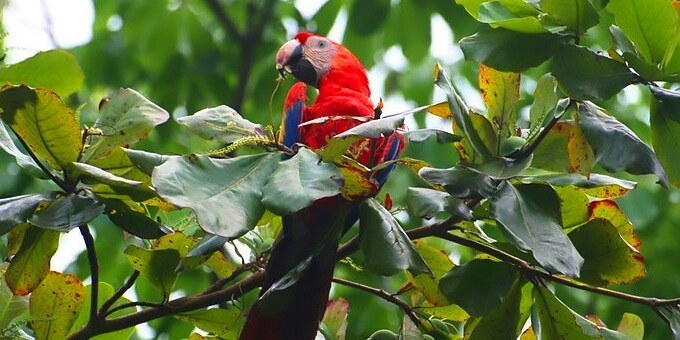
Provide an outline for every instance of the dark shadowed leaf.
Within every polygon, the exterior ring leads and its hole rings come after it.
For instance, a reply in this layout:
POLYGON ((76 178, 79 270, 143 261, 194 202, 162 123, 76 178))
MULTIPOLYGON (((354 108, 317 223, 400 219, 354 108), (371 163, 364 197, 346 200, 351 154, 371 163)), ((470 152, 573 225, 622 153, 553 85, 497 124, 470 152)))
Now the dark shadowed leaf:
POLYGON ((225 237, 213 234, 207 234, 187 253, 187 257, 202 256, 211 254, 223 247, 225 243, 232 239, 225 237))
POLYGON ((15 158, 18 165, 23 169, 33 176, 41 178, 47 178, 43 172, 31 157, 25 154, 17 148, 9 133, 6 128, 4 123, 0 119, 0 148, 15 158))
MULTIPOLYGON (((416 249, 423 258, 432 271, 432 275, 425 273, 412 276, 409 272, 405 272, 409 280, 408 284, 412 284, 417 291, 422 294, 426 301, 424 309, 431 308, 449 306, 447 313, 447 318, 451 320, 463 321, 470 317, 459 307, 451 304, 441 292, 438 287, 439 279, 454 267, 454 263, 449 258, 446 252, 439 249, 427 243, 423 240, 414 240, 413 243, 416 249)), ((426 313, 441 312, 441 310, 435 311, 431 310, 424 310, 426 313)))
POLYGON ((276 168, 280 159, 280 153, 264 153, 227 159, 212 159, 206 156, 194 155, 169 159, 153 171, 153 184, 159 195, 174 205, 191 208, 196 214, 198 222, 205 231, 227 237, 237 237, 252 229, 265 211, 261 200, 263 187, 276 168))
POLYGON ((569 237, 585 261, 581 270, 581 279, 586 282, 601 286, 612 284, 620 285, 629 284, 640 279, 646 275, 644 259, 640 253, 623 239, 612 223, 604 219, 596 218, 581 226, 569 234, 569 237))
POLYGON ((42 88, 49 89, 53 91, 63 98, 75 92, 79 89, 84 78, 83 72, 78 64, 75 57, 69 53, 63 50, 52 50, 44 52, 40 52, 31 57, 20 62, 7 67, 0 68, 0 83, 8 83, 18 85, 22 84, 30 86, 34 88, 42 88))
MULTIPOLYGON (((85 297, 82 304, 81 311, 73 325, 72 332, 80 329, 88 322, 90 313, 91 293, 91 288, 89 285, 85 287, 85 297)), ((127 339, 134 333, 135 329, 133 326, 125 329, 99 335, 93 338, 97 340, 110 340, 127 339)), ((98 306, 101 307, 103 303, 114 295, 115 289, 109 284, 104 282, 100 282, 98 288, 98 306)), ((135 312, 136 308, 131 306, 114 312, 110 314, 110 317, 120 317, 135 312)), ((116 307, 122 304, 131 302, 127 298, 122 297, 111 306, 116 307)))
POLYGON ((5 87, 0 92, 0 117, 31 149, 35 154, 55 168, 60 169, 64 168, 77 159, 81 150, 81 132, 73 111, 63 103, 56 93, 45 89, 33 89, 23 85, 5 87))
POLYGON ((55 272, 49 272, 46 278, 31 295, 30 300, 30 318, 31 326, 35 333, 37 339, 65 339, 75 321, 82 309, 83 303, 85 299, 85 289, 81 281, 74 275, 55 272))
POLYGON ((494 157, 483 163, 467 165, 466 167, 474 171, 488 176, 495 180, 505 179, 516 176, 526 169, 530 165, 533 158, 532 153, 527 156, 523 156, 517 159, 505 157, 494 157))
POLYGON ((540 8, 547 13, 549 17, 557 23, 565 26, 577 34, 582 34, 589 28, 596 25, 599 21, 599 17, 593 5, 587 0, 540 0, 540 8))
POLYGON ((30 226, 24 233, 18 250, 6 272, 5 277, 8 285, 14 294, 20 296, 24 296, 32 292, 42 281, 50 270, 50 260, 58 248, 60 232, 30 226))
POLYGON ((508 264, 487 259, 475 259, 454 268, 441 278, 439 285, 439 289, 449 301, 458 305, 471 315, 476 316, 483 316, 499 304, 506 295, 518 277, 516 270, 508 264))
POLYGON ((57 197, 57 192, 47 192, 45 193, 25 195, 14 197, 0 199, 0 235, 4 235, 17 225, 17 224, 24 223, 32 216, 41 202, 50 201, 57 197))
POLYGON ((175 318, 191 323, 198 328, 211 334, 226 339, 236 339, 245 323, 244 312, 236 308, 227 309, 215 308, 207 309, 184 313, 174 315, 175 318))
POLYGON ((344 182, 340 172, 335 165, 322 162, 317 154, 306 148, 301 148, 296 155, 289 159, 281 161, 262 190, 262 202, 268 210, 282 216, 288 215, 301 210, 320 198, 334 196, 339 194, 344 182))
POLYGON ((495 192, 497 183, 491 178, 487 176, 470 170, 465 168, 455 167, 447 169, 439 169, 424 167, 418 172, 420 177, 433 184, 441 186, 449 193, 453 196, 462 199, 478 197, 488 197, 495 192))
POLYGON ((103 136, 91 136, 90 141, 90 146, 84 153, 83 158, 85 162, 106 156, 119 146, 127 147, 146 137, 154 127, 165 122, 170 116, 165 110, 148 100, 139 93, 131 89, 121 89, 109 97, 108 102, 102 107, 97 121, 94 127, 102 130, 103 136))
POLYGON ((624 171, 634 174, 654 174, 658 176, 660 185, 668 187, 668 178, 652 149, 639 139, 632 130, 614 118, 604 113, 602 109, 590 103, 582 103, 579 107, 579 122, 588 142, 592 146, 597 162, 606 170, 611 172, 624 171))
POLYGON ((30 224, 43 228, 66 232, 85 224, 104 212, 104 206, 90 193, 86 191, 82 191, 76 194, 69 194, 58 198, 52 202, 45 208, 36 212, 29 220, 30 224))
POLYGON ((418 143, 424 142, 432 137, 436 137, 436 142, 442 144, 451 143, 459 141, 463 138, 459 136, 446 131, 434 129, 420 129, 418 130, 414 130, 406 131, 402 133, 409 142, 418 143))
POLYGON ((677 188, 680 188, 680 157, 678 157, 678 150, 680 150, 680 93, 652 86, 650 89, 653 95, 651 99, 650 122, 652 142, 655 151, 669 178, 670 184, 677 188))
POLYGON ((145 278, 158 290, 166 297, 170 294, 175 283, 178 274, 173 270, 179 264, 180 258, 178 251, 174 249, 168 249, 148 250, 131 245, 126 248, 125 253, 133 268, 141 273, 141 275, 145 278))
POLYGON ((243 137, 260 136, 264 136, 264 131, 261 125, 253 123, 244 118, 231 108, 223 105, 217 107, 202 110, 190 116, 178 118, 177 121, 202 138, 215 141, 224 144, 230 144, 243 137))
POLYGON ((460 41, 460 46, 466 58, 480 62, 500 71, 513 72, 519 72, 541 64, 553 56, 564 39, 563 37, 547 33, 529 34, 516 32, 500 28, 479 32, 460 41))
POLYGON ((564 92, 573 98, 586 100, 601 99, 607 99, 616 94, 624 88, 637 80, 637 76, 631 72, 625 64, 598 54, 587 48, 573 45, 565 45, 556 53, 552 72, 564 92))
POLYGON ((414 275, 431 272, 429 268, 395 218, 380 203, 373 199, 368 199, 360 205, 360 227, 359 244, 365 256, 364 268, 376 274, 390 276, 402 270, 408 270, 414 275))
POLYGON ((389 0, 375 0, 377 1, 363 2, 355 2, 349 12, 349 16, 346 29, 351 30, 360 35, 369 35, 375 33, 385 22, 390 12, 391 5, 389 0))
POLYGON ((142 207, 138 205, 129 205, 119 200, 111 199, 104 200, 105 212, 110 220, 116 225, 125 231, 133 235, 143 239, 155 239, 165 235, 171 230, 168 227, 147 216, 142 207))
POLYGON ((459 216, 464 219, 469 220, 473 218, 471 210, 465 205, 463 201, 452 196, 446 192, 439 191, 431 189, 410 187, 407 191, 407 199, 409 211, 416 216, 429 219, 439 212, 446 212, 454 216, 459 216))
POLYGON ((549 186, 532 184, 515 187, 505 180, 491 198, 490 214, 492 218, 500 222, 499 226, 504 235, 515 245, 522 250, 531 251, 535 259, 548 271, 565 274, 574 277, 578 277, 580 268, 583 263, 583 259, 563 231, 560 222, 559 199, 555 192, 549 186))
POLYGON ((316 27, 315 32, 322 35, 327 35, 331 28, 344 2, 341 0, 329 0, 315 13, 311 20, 316 23, 316 27))
MULTIPOLYGON (((532 302, 531 295, 531 285, 527 284, 526 281, 520 278, 516 278, 511 288, 503 298, 501 303, 497 305, 476 323, 469 336, 469 340, 506 339, 516 339, 523 327, 529 315, 532 302)), ((466 326, 466 335, 468 331, 466 326)))

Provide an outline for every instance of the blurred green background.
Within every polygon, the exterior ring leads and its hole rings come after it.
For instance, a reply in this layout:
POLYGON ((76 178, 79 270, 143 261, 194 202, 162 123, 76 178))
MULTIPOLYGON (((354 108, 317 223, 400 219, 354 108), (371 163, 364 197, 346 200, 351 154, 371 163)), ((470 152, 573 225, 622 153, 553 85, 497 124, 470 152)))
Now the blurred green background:
MULTIPOLYGON (((10 0, 5 6, 7 62, 16 62, 43 49, 64 47, 75 55, 84 71, 87 80, 80 92, 66 100, 73 108, 80 108, 82 124, 91 125, 96 120, 97 102, 111 91, 121 87, 134 88, 178 118, 205 108, 227 103, 253 122, 278 125, 283 98, 292 81, 288 80, 274 93, 277 74, 274 67, 274 57, 278 47, 300 30, 311 30, 342 42, 355 53, 369 70, 374 101, 384 97, 386 112, 393 113, 441 99, 432 82, 432 66, 438 60, 451 73, 464 98, 476 109, 484 109, 477 88, 477 64, 464 60, 456 42, 483 27, 452 0, 332 0, 328 1, 212 0, 94 1, 10 0), (82 42, 63 44, 58 38, 78 33, 82 42), (69 19, 86 23, 86 28, 65 29, 69 19)), ((641 182, 639 187, 618 201, 637 228, 649 276, 632 285, 615 289, 647 296, 680 297, 680 258, 676 245, 680 237, 680 192, 660 189, 651 178, 621 176, 641 182)), ((350 303, 348 339, 361 339, 382 328, 398 330, 402 316, 396 308, 370 295, 350 288, 335 286, 331 295, 345 297, 350 303)), ((648 339, 670 338, 669 330, 653 312, 630 303, 558 287, 558 295, 580 314, 595 313, 611 326, 616 325, 623 312, 632 312, 644 318, 648 339)), ((129 240, 103 217, 94 222, 103 280, 118 287, 132 269, 122 253, 129 240)), ((607 108, 649 143, 649 93, 644 89, 631 86, 611 100, 598 104, 607 108)), ((217 147, 193 136, 171 119, 136 147, 161 153, 205 152, 217 147)), ((0 155, 0 198, 41 191, 51 186, 22 172, 9 155, 0 155)), ((62 247, 56 259, 65 270, 84 278, 89 275, 85 255, 80 252, 79 237, 62 236, 62 247)), ((194 326, 166 317, 138 330, 136 338, 185 338, 194 326)), ((451 146, 420 144, 409 146, 406 155, 423 159, 438 167, 449 167, 457 161, 451 146)), ((338 275, 395 292, 403 282, 403 277, 384 278, 356 270, 345 263, 337 266, 338 275)), ((418 181, 408 170, 398 169, 386 189, 397 203, 404 202, 406 188, 418 181)), ((601 24, 587 31, 586 44, 604 51, 613 45, 606 29, 611 19, 605 11, 601 24)), ((526 115, 537 77, 546 72, 544 65, 531 70, 522 77, 522 98, 520 112, 526 115)), ((198 292, 209 284, 209 276, 190 272, 180 277, 177 287, 182 294, 198 292)), ((449 128, 446 121, 420 114, 406 122, 409 128, 434 127, 449 128)), ((141 279, 134 290, 140 299, 157 299, 141 279)), ((454 260, 468 259, 474 254, 456 246, 451 250, 454 260)), ((405 216, 402 221, 410 227, 421 224, 405 216)))

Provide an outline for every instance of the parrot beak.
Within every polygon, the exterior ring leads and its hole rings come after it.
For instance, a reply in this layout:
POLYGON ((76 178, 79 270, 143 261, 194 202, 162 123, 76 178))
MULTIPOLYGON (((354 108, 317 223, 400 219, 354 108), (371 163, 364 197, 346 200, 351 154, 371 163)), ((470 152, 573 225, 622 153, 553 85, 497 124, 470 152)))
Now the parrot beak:
POLYGON ((316 86, 318 81, 317 76, 317 71, 309 61, 305 57, 303 53, 303 46, 298 40, 294 39, 285 43, 278 51, 276 57, 276 69, 284 79, 286 74, 291 74, 299 80, 311 85, 316 86))

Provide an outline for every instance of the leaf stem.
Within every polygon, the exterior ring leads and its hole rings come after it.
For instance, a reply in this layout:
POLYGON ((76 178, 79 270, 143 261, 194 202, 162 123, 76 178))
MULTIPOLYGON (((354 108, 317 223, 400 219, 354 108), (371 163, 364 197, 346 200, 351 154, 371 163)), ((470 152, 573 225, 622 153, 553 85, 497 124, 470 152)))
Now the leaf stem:
POLYGON ((88 225, 80 225, 79 229, 85 243, 90 268, 91 280, 91 299, 89 323, 93 323, 96 322, 98 313, 98 295, 99 273, 99 267, 96 252, 94 240, 91 233, 90 233, 88 225))
POLYGON ((107 311, 112 307, 114 303, 120 299, 124 294, 124 293, 132 287, 139 276, 141 272, 134 270, 130 276, 124 284, 107 300, 101 306, 98 311, 98 317, 103 318, 107 315, 107 311))

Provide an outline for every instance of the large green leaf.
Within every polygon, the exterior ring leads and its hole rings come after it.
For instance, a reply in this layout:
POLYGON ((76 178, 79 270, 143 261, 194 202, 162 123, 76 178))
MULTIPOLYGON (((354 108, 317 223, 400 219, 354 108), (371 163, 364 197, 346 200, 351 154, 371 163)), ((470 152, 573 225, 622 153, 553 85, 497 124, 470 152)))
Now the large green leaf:
POLYGON ((262 202, 268 210, 282 216, 288 215, 298 211, 308 206, 320 198, 334 196, 340 193, 343 183, 342 177, 339 170, 333 164, 321 162, 317 154, 306 148, 301 148, 294 157, 280 162, 262 190, 262 202))
POLYGON ((31 294, 30 301, 30 308, 31 326, 35 333, 37 339, 65 339, 76 319, 81 311, 85 297, 85 289, 81 281, 74 275, 55 272, 49 272, 45 279, 35 291, 31 294))
MULTIPOLYGON (((85 296, 82 305, 81 311, 78 316, 72 327, 72 331, 76 331, 83 327, 88 322, 90 314, 91 298, 91 288, 89 285, 85 287, 85 296)), ((129 339, 130 337, 135 331, 135 327, 129 327, 129 328, 102 334, 92 338, 96 340, 108 340, 129 339)), ((115 291, 113 287, 109 284, 104 282, 99 282, 98 289, 98 301, 97 306, 101 307, 103 303, 113 296, 115 291)), ((108 316, 112 318, 119 317, 135 312, 136 308, 131 306, 114 312, 108 316)), ((131 302, 126 298, 121 296, 111 307, 116 307, 122 304, 131 302)))
POLYGON ((568 174, 558 174, 531 176, 531 182, 544 182, 552 185, 561 187, 571 185, 576 187, 581 191, 592 197, 605 198, 612 198, 619 197, 636 187, 636 183, 600 174, 592 174, 588 177, 574 173, 568 174))
MULTIPOLYGON (((20 296, 15 296, 9 288, 5 280, 3 279, 0 282, 0 328, 5 329, 8 327, 13 320, 27 311, 29 307, 28 298, 20 296)), ((9 263, 5 262, 0 265, 0 272, 3 277, 8 267, 9 263)))
POLYGON ((523 185, 516 187, 505 180, 491 198, 490 215, 500 223, 501 230, 508 240, 522 250, 531 251, 535 259, 547 270, 554 273, 560 273, 574 277, 578 277, 580 268, 583 263, 583 259, 563 231, 560 222, 559 199, 555 192, 549 186, 533 184, 523 185))
POLYGON ((87 162, 109 155, 115 149, 121 146, 127 147, 146 137, 154 127, 165 122, 170 117, 167 112, 132 89, 122 89, 110 96, 101 109, 98 119, 94 127, 102 130, 102 136, 92 136, 90 140, 90 147, 84 151, 83 160, 87 162))
POLYGON ((540 331, 537 335, 539 339, 570 339, 579 340, 602 339, 629 339, 626 335, 599 326, 587 319, 577 314, 564 304, 547 288, 539 286, 535 286, 534 291, 534 307, 538 315, 540 327, 533 328, 540 331))
POLYGON ((569 172, 571 169, 571 164, 568 147, 569 137, 572 133, 573 127, 573 122, 561 121, 556 123, 533 152, 533 156, 531 167, 556 172, 569 172))
POLYGON ((163 293, 163 296, 168 297, 173 288, 178 274, 174 269, 178 266, 180 259, 180 255, 176 249, 156 249, 148 250, 130 244, 125 250, 125 254, 135 270, 139 271, 143 277, 147 279, 156 289, 163 293))
MULTIPOLYGON (((515 280, 507 294, 502 298, 502 302, 498 304, 476 323, 470 333, 468 339, 473 340, 502 339, 516 339, 519 335, 530 313, 531 302, 531 286, 523 279, 515 276, 515 280)), ((466 334, 468 334, 468 327, 465 328, 466 334)))
POLYGON ((429 219, 439 212, 446 212, 454 216, 460 216, 468 220, 473 218, 472 213, 469 208, 465 205, 463 201, 452 196, 449 193, 425 188, 408 187, 407 192, 407 199, 409 211, 416 216, 429 219))
POLYGON ((558 98, 556 91, 556 80, 549 74, 545 74, 539 78, 533 95, 534 100, 530 108, 529 116, 530 124, 530 136, 535 135, 544 124, 554 111, 557 106, 558 98))
POLYGON ((62 196, 53 201, 45 208, 36 212, 29 220, 30 224, 43 228, 66 232, 78 227, 84 225, 104 212, 104 205, 94 198, 92 194, 86 191, 82 191, 76 194, 70 194, 62 196))
POLYGON ((360 35, 370 35, 376 32, 385 22, 390 12, 391 5, 389 0, 375 0, 377 1, 363 2, 355 2, 350 9, 347 25, 347 29, 351 30, 360 35))
POLYGON ((264 131, 261 125, 253 123, 242 117, 234 110, 224 105, 216 107, 202 110, 192 115, 179 118, 176 120, 202 138, 215 141, 224 144, 230 144, 243 137, 264 136, 264 131))
POLYGON ((581 270, 581 279, 586 282, 602 286, 609 284, 614 284, 618 285, 629 284, 640 279, 646 275, 645 262, 641 254, 624 240, 615 226, 609 221, 597 217, 569 234, 569 237, 585 261, 581 270))
POLYGON ((614 118, 606 114, 603 110, 591 103, 582 103, 578 110, 580 126, 595 154, 596 160, 604 169, 611 172, 624 171, 634 174, 654 174, 658 176, 661 185, 668 188, 668 178, 652 149, 639 139, 632 130, 614 118))
POLYGON ((19 166, 33 176, 41 178, 47 178, 46 176, 33 159, 29 156, 20 151, 15 144, 6 128, 4 123, 0 119, 0 148, 15 158, 19 166))
POLYGON ((553 56, 564 38, 559 36, 547 33, 530 34, 511 31, 506 29, 499 28, 480 32, 460 40, 460 46, 466 58, 477 61, 500 71, 513 72, 519 72, 541 64, 553 56))
POLYGON ((114 199, 107 199, 103 201, 105 205, 105 212, 110 220, 116 225, 127 232, 140 238, 147 239, 156 239, 168 233, 169 228, 149 217, 141 206, 137 205, 129 205, 122 201, 114 199))
POLYGON ((456 267, 455 267, 440 279, 439 284, 439 289, 449 301, 458 305, 471 315, 476 316, 482 316, 490 311, 501 302, 517 279, 518 275, 514 267, 503 262, 499 262, 488 259, 475 259, 456 267))
MULTIPOLYGON (((147 176, 151 176, 154 168, 161 165, 166 161, 170 159, 178 158, 180 156, 173 156, 157 154, 140 150, 126 149, 122 149, 126 154, 134 166, 140 171, 147 176)), ((96 161, 91 163, 96 164, 96 161)))
POLYGON ((391 213, 374 199, 368 199, 360 205, 360 225, 359 244, 365 256, 364 267, 373 273, 390 276, 407 269, 413 274, 430 273, 430 269, 417 251, 408 237, 391 213))
POLYGON ((45 192, 47 193, 32 194, 0 199, 0 235, 4 235, 15 227, 17 224, 24 223, 31 217, 40 203, 52 200, 57 196, 57 192, 45 192))
POLYGON ((517 176, 519 174, 529 167, 533 158, 533 154, 528 154, 530 155, 522 156, 516 159, 507 157, 494 157, 480 164, 475 164, 467 165, 466 167, 474 171, 488 176, 496 180, 506 179, 517 176))
POLYGON ((63 50, 50 50, 52 51, 40 52, 31 57, 11 66, 0 68, 0 83, 8 83, 18 85, 22 84, 30 86, 34 88, 42 88, 49 89, 53 91, 63 98, 77 91, 80 87, 84 79, 83 71, 81 69, 73 55, 63 50))
POLYGON ((441 186, 449 193, 453 196, 459 198, 488 197, 495 192, 497 183, 490 177, 477 172, 472 171, 466 168, 456 167, 445 169, 439 169, 423 167, 418 173, 423 179, 433 184, 441 186))
POLYGON ((648 62, 653 64, 657 64, 663 60, 668 50, 675 46, 671 43, 675 40, 677 33, 678 15, 669 0, 610 0, 606 7, 609 12, 613 13, 617 25, 634 44, 639 54, 648 62))
POLYGON ((38 157, 45 160, 54 168, 63 169, 78 158, 81 150, 81 132, 73 111, 60 100, 56 93, 43 89, 34 89, 21 85, 5 87, 0 92, 0 118, 14 130, 18 135, 38 157))
POLYGON ((442 144, 451 143, 459 141, 463 138, 462 137, 451 133, 446 131, 435 129, 419 129, 415 130, 411 130, 402 132, 402 135, 406 138, 408 142, 416 143, 420 143, 425 141, 433 137, 437 138, 436 139, 437 143, 442 144))
POLYGON ((480 64, 479 77, 479 84, 482 94, 484 102, 487 108, 487 116, 495 125, 498 131, 499 137, 506 138, 514 134, 515 128, 516 112, 516 105, 520 97, 519 93, 520 77, 519 73, 505 72, 501 72, 494 69, 483 64, 480 64))
POLYGON ((555 56, 553 69, 552 73, 558 81, 562 90, 572 98, 589 100, 596 99, 607 99, 616 94, 624 88, 637 80, 637 76, 631 72, 625 64, 598 54, 585 47, 570 45, 564 45, 555 56))
POLYGON ((263 153, 227 159, 212 159, 206 156, 194 155, 168 159, 153 171, 153 184, 158 194, 172 204, 193 209, 202 228, 208 232, 227 237, 238 237, 254 227, 266 209, 261 202, 262 189, 280 161, 280 153, 263 153))
POLYGON ((245 323, 245 319, 241 310, 234 308, 229 309, 213 308, 184 313, 174 315, 175 318, 191 323, 198 328, 211 334, 226 339, 236 339, 245 323))
POLYGON ((58 248, 60 233, 56 231, 30 226, 23 235, 21 244, 16 254, 13 258, 5 276, 8 285, 14 294, 20 296, 24 296, 34 291, 47 275, 50 268, 50 260, 58 248))
POLYGON ((667 90, 655 87, 649 87, 653 95, 650 106, 650 121, 652 144, 659 159, 669 178, 670 184, 677 188, 680 188, 680 159, 678 156, 678 150, 680 150, 680 93, 667 90))
POLYGON ((599 17, 593 5, 587 0, 540 0, 540 8, 545 11, 549 17, 559 24, 566 26, 574 32, 579 35, 583 33, 589 28, 596 25, 599 21, 599 17))
POLYGON ((495 28, 500 27, 519 32, 526 33, 540 33, 547 32, 538 17, 539 12, 529 5, 530 10, 517 13, 512 11, 504 5, 502 1, 488 1, 481 4, 478 11, 479 15, 478 21, 486 23, 495 28))

